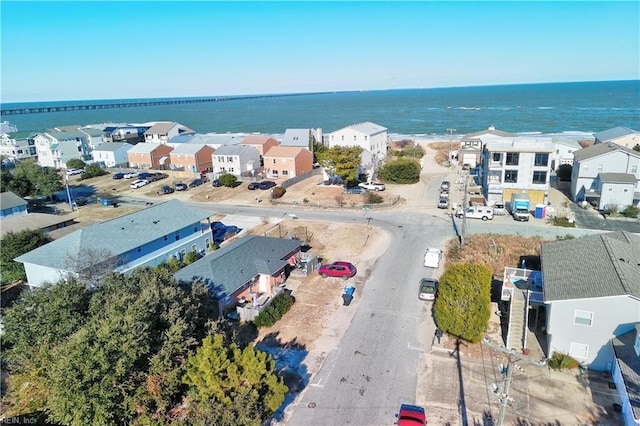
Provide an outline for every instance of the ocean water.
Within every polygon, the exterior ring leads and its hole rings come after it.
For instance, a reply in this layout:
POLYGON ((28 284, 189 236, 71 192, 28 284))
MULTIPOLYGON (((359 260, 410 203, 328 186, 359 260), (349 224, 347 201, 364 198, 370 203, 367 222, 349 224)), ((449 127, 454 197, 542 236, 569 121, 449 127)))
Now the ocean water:
MULTIPOLYGON (((137 123, 153 121, 176 121, 200 133, 215 132, 252 132, 282 134, 288 128, 322 128, 325 133, 362 121, 371 121, 388 128, 389 133, 405 135, 445 135, 451 127, 460 135, 485 129, 492 125, 501 130, 516 133, 529 133, 596 132, 619 126, 640 130, 640 80, 620 81, 534 84, 427 89, 412 89, 329 93, 292 96, 240 99, 222 102, 153 106, 1 116, 18 127, 19 131, 39 130, 64 125, 82 125, 102 123, 137 123)), ((1 109, 55 105, 86 104, 93 101, 68 101, 13 104, 1 104, 1 109)))

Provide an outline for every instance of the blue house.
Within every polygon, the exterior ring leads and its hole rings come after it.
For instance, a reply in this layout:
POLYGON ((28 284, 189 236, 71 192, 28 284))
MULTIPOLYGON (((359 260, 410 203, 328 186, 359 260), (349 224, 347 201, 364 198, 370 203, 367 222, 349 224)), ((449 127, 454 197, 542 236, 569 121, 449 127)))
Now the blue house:
POLYGON ((2 192, 0 195, 0 218, 18 215, 27 215, 27 201, 26 201, 12 192, 2 192))
POLYGON ((85 276, 90 269, 100 268, 122 273, 126 273, 138 267, 156 266, 173 258, 182 259, 190 250, 204 254, 213 243, 213 239, 210 221, 211 212, 189 207, 178 200, 171 200, 133 213, 83 228, 20 256, 13 260, 24 264, 29 287, 40 287, 47 283, 55 283, 61 278, 85 276), (96 259, 100 260, 99 265, 94 264, 96 259))

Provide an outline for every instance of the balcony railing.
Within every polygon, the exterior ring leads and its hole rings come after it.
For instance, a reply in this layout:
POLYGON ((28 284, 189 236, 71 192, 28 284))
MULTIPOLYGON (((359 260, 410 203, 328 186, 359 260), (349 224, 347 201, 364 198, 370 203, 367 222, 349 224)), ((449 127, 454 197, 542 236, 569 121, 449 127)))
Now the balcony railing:
POLYGON ((242 322, 251 321, 269 306, 275 297, 283 291, 284 287, 283 285, 273 288, 272 294, 259 296, 255 303, 247 302, 240 304, 236 307, 237 318, 242 322))

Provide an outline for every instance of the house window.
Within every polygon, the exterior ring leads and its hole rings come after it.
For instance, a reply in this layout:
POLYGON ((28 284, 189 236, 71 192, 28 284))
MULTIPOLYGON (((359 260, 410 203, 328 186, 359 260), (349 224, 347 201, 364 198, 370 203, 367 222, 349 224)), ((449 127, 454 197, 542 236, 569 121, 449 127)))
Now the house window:
POLYGON ((167 241, 168 240, 168 236, 166 234, 163 238, 164 241, 167 241))
POLYGON ((368 136, 366 134, 364 137, 365 142, 366 141, 368 140, 368 136))
POLYGON ((501 153, 493 153, 492 156, 492 160, 495 162, 500 162, 501 160, 501 153))
POLYGON ((211 242, 209 238, 205 239, 205 246, 208 250, 210 248, 211 244, 211 242))
POLYGON ((283 170, 282 175, 286 176, 288 175, 288 171, 287 170, 283 170))
POLYGON ((535 156, 534 161, 534 165, 537 166, 547 166, 548 164, 549 154, 547 153, 536 153, 535 156))
POLYGON ((137 247, 136 251, 139 253, 141 252, 141 247, 137 247))
POLYGON ((510 153, 506 153, 506 165, 518 165, 519 163, 519 153, 515 153, 509 152, 510 153))
POLYGON ((638 169, 638 166, 637 165, 633 165, 631 169, 631 174, 636 174, 638 169))
POLYGON ((277 162, 278 161, 274 158, 272 161, 273 164, 276 164, 277 162))
POLYGON ((194 226, 194 232, 198 232, 199 228, 199 227, 196 223, 194 226))
POLYGON ((227 162, 233 162, 233 157, 229 156, 227 158, 227 162))
POLYGON ((535 171, 533 172, 533 176, 532 183, 535 184, 546 184, 546 181, 547 175, 546 171, 535 171))
POLYGON ((505 170, 505 175, 504 182, 507 183, 513 183, 517 182, 518 172, 517 170, 505 170))
POLYGON ((353 137, 354 141, 358 140, 357 139, 357 137, 355 134, 353 137))
POLYGON ((604 169, 603 164, 598 164, 597 168, 597 172, 603 172, 604 169))
POLYGON ((231 167, 227 170, 231 173, 234 173, 234 168, 231 167))
POLYGON ((198 251, 197 250, 197 246, 198 245, 194 244, 191 246, 191 250, 194 252, 198 251))
POLYGON ((344 135, 342 135, 341 138, 342 141, 344 141, 344 135))
POLYGON ((180 236, 179 232, 175 232, 175 239, 177 242, 180 238, 180 236))
POLYGON ((219 162, 223 163, 224 162, 224 158, 223 156, 219 156, 218 158, 219 162))
POLYGON ((573 342, 570 343, 569 355, 577 359, 588 359, 588 355, 589 345, 573 342))
POLYGON ((574 324, 579 325, 592 326, 593 312, 583 311, 579 310, 575 310, 574 317, 574 324))

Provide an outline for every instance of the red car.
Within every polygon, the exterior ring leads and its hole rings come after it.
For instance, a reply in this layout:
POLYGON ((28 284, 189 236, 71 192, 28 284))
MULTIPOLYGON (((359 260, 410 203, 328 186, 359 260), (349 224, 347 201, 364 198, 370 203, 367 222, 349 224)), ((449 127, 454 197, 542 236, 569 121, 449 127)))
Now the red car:
POLYGON ((322 264, 318 270, 319 274, 324 278, 329 277, 341 277, 345 280, 356 275, 357 271, 356 267, 352 263, 339 261, 329 264, 323 265, 322 264))
POLYGON ((426 413, 423 407, 407 404, 401 404, 400 411, 396 416, 397 420, 396 425, 401 426, 422 426, 426 425, 426 413))

